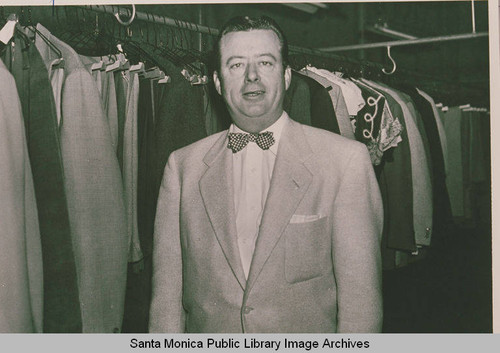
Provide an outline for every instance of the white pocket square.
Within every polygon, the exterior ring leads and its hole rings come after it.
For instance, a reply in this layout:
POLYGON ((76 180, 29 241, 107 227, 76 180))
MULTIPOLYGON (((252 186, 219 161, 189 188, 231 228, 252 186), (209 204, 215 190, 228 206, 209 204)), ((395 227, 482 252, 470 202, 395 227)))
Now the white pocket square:
POLYGON ((312 222, 318 220, 323 217, 320 215, 303 215, 295 214, 291 217, 290 222, 291 224, 304 223, 312 222))

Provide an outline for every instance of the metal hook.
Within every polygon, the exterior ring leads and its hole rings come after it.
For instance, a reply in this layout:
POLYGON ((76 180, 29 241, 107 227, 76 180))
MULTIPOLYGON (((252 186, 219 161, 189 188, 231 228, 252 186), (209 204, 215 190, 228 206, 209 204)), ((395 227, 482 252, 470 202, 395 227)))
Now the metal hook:
POLYGON ((132 4, 132 14, 129 20, 125 22, 121 20, 119 10, 115 13, 114 14, 115 17, 120 24, 124 26, 128 26, 132 23, 135 18, 136 14, 136 9, 134 4, 132 4))
POLYGON ((390 52, 391 47, 389 46, 387 46, 387 54, 393 65, 393 67, 391 71, 386 71, 385 68, 382 68, 383 73, 389 75, 393 74, 396 70, 397 66, 395 61, 394 60, 391 55, 391 50, 390 52))

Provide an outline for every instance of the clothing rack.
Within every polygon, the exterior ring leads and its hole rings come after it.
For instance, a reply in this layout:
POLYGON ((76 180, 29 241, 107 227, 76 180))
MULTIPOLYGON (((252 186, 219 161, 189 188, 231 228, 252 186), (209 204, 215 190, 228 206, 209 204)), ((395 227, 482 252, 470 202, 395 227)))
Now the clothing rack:
MULTIPOLYGON (((403 81, 414 84, 431 92, 434 90, 441 100, 446 100, 446 91, 450 97, 474 95, 478 96, 479 105, 485 105, 482 99, 473 86, 465 86, 423 73, 406 70, 398 68, 395 75, 387 76, 382 74, 382 64, 352 58, 334 53, 315 49, 289 45, 290 57, 295 56, 297 69, 313 62, 324 63, 325 68, 334 71, 340 71, 354 77, 363 77, 385 81, 386 83, 403 81)), ((128 32, 134 30, 134 37, 139 32, 133 28, 137 25, 135 20, 156 25, 161 29, 166 28, 173 28, 185 33, 189 32, 209 35, 213 37, 218 35, 218 29, 190 22, 135 10, 134 19, 128 26, 121 26, 116 19, 111 19, 113 23, 113 34, 117 40, 124 39, 132 39, 128 32), (116 37, 115 26, 118 26, 118 37, 116 37)), ((389 44, 393 46, 402 45, 414 45, 441 41, 467 39, 488 36, 485 32, 460 35, 423 38, 412 40, 403 40, 379 43, 371 43, 347 47, 360 49, 372 47, 383 47, 389 44)), ((83 10, 87 13, 105 13, 112 16, 121 15, 128 18, 132 16, 132 7, 120 5, 82 5, 69 7, 83 10)), ((149 29, 146 25, 145 32, 147 38, 142 38, 149 42, 149 29)), ((157 30, 154 26, 154 41, 157 41, 157 30)), ((346 47, 337 47, 332 51, 340 51, 345 49, 346 47)), ((31 22, 31 7, 28 7, 29 22, 31 22)), ((139 25, 141 37, 144 25, 139 25)), ((199 57, 205 57, 207 53, 200 53, 199 57)), ((84 20, 78 18, 70 22, 84 20)), ((86 25, 90 24, 88 17, 86 25)))
MULTIPOLYGON (((220 33, 218 29, 190 22, 174 19, 169 17, 146 13, 145 12, 135 11, 135 18, 143 21, 161 25, 167 25, 194 32, 206 34, 213 36, 216 36, 220 33)), ((128 8, 124 8, 123 6, 107 5, 82 5, 81 7, 93 11, 114 15, 116 14, 130 16, 132 15, 132 10, 128 8)), ((314 55, 326 58, 332 58, 337 59, 337 56, 322 52, 319 50, 309 48, 305 48, 297 46, 289 45, 289 50, 294 53, 314 55)))
MULTIPOLYGON (((297 46, 289 45, 289 51, 297 53, 315 55, 324 57, 337 58, 327 53, 342 51, 367 49, 385 47, 389 46, 393 47, 398 46, 417 45, 431 43, 461 40, 480 38, 488 36, 488 32, 475 32, 475 25, 472 33, 460 34, 412 39, 363 44, 344 46, 338 46, 314 49, 301 47, 297 46)), ((148 22, 165 25, 176 26, 188 30, 216 36, 220 33, 217 29, 195 23, 173 19, 168 17, 136 11, 134 16, 138 19, 148 22)), ((84 5, 84 7, 93 11, 106 13, 115 15, 124 13, 130 17, 132 14, 132 10, 120 6, 108 5, 84 5)))
MULTIPOLYGON (((199 24, 175 19, 164 16, 137 11, 135 13, 135 18, 143 21, 161 25, 167 25, 181 28, 199 33, 209 34, 214 36, 218 35, 219 31, 213 28, 199 24)), ((92 11, 110 14, 113 15, 117 14, 122 15, 132 16, 132 10, 123 6, 107 5, 81 5, 80 7, 85 8, 92 11)))

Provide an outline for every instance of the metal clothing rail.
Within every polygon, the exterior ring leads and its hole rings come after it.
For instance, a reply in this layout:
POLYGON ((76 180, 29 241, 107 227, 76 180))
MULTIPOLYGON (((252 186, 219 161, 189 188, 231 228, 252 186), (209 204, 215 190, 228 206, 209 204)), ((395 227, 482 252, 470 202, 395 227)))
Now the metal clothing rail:
MULTIPOLYGON (((142 21, 163 25, 167 25, 199 33, 210 34, 208 35, 216 36, 219 34, 219 30, 214 28, 198 24, 153 14, 137 11, 135 13, 135 18, 136 18, 142 21)), ((132 10, 122 6, 106 5, 82 5, 81 7, 92 11, 105 13, 113 15, 117 13, 129 16, 132 14, 132 10)), ((334 58, 338 59, 340 57, 322 52, 318 50, 289 45, 289 50, 292 52, 302 54, 307 54, 319 56, 326 58, 334 58)))
MULTIPOLYGON (((199 33, 203 33, 216 36, 219 32, 217 29, 202 25, 153 14, 136 11, 135 14, 135 18, 144 21, 162 25, 168 25, 192 31, 199 33)), ((122 6, 108 5, 83 5, 79 6, 92 11, 106 13, 113 15, 117 13, 125 15, 131 16, 132 10, 129 9, 122 6)))
MULTIPOLYGON (((380 43, 376 43, 318 49, 300 47, 289 45, 289 49, 291 53, 310 55, 319 58, 331 59, 333 63, 358 64, 365 68, 370 67, 380 69, 381 65, 377 63, 356 60, 333 52, 338 51, 404 45, 412 45, 453 40, 468 39, 487 36, 487 32, 474 33, 426 38, 420 38, 413 40, 399 40, 380 43)), ((198 24, 144 12, 136 11, 135 18, 139 20, 156 24, 172 26, 181 29, 214 36, 219 35, 219 30, 214 28, 198 24)), ((81 5, 78 7, 97 12, 106 13, 114 16, 118 13, 131 18, 132 12, 132 8, 115 5, 81 5)), ((398 71, 407 75, 425 78, 435 81, 437 77, 425 75, 421 73, 403 70, 398 71)), ((446 85, 448 82, 438 79, 437 81, 446 85)))
MULTIPOLYGON (((477 33, 472 33, 442 36, 423 38, 372 43, 346 46, 340 46, 312 49, 289 45, 289 50, 296 53, 308 54, 333 58, 339 58, 337 57, 328 55, 328 53, 343 51, 366 49, 384 47, 391 47, 407 45, 416 45, 437 42, 471 39, 488 36, 488 32, 481 32, 477 33)), ((136 11, 135 17, 143 21, 164 25, 168 25, 199 33, 203 33, 215 36, 219 35, 219 30, 211 27, 158 15, 136 11)), ((114 15, 118 13, 130 16, 132 12, 131 10, 122 6, 106 5, 83 5, 83 7, 93 11, 106 13, 114 15)))
POLYGON ((355 50, 375 48, 384 47, 391 47, 407 45, 414 45, 439 42, 458 40, 471 39, 488 36, 488 32, 479 32, 477 33, 471 33, 452 35, 423 38, 404 40, 400 40, 383 42, 363 44, 355 45, 330 47, 316 49, 325 52, 333 52, 355 50))

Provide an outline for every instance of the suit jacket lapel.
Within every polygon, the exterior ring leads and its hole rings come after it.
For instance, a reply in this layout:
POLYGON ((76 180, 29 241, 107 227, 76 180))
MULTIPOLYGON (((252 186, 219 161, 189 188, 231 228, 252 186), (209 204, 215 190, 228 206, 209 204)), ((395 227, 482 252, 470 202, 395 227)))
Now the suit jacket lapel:
POLYGON ((261 270, 295 211, 299 203, 304 196, 312 180, 312 174, 303 163, 312 152, 307 142, 301 126, 295 122, 289 119, 283 130, 278 150, 270 187, 265 206, 247 283, 247 294, 252 287, 261 270))
POLYGON ((226 146, 226 134, 223 133, 206 155, 204 161, 208 166, 207 170, 200 180, 199 184, 202 197, 207 213, 219 243, 230 266, 241 287, 244 291, 246 284, 246 280, 241 262, 237 240, 233 192, 232 167, 231 152, 226 146))

